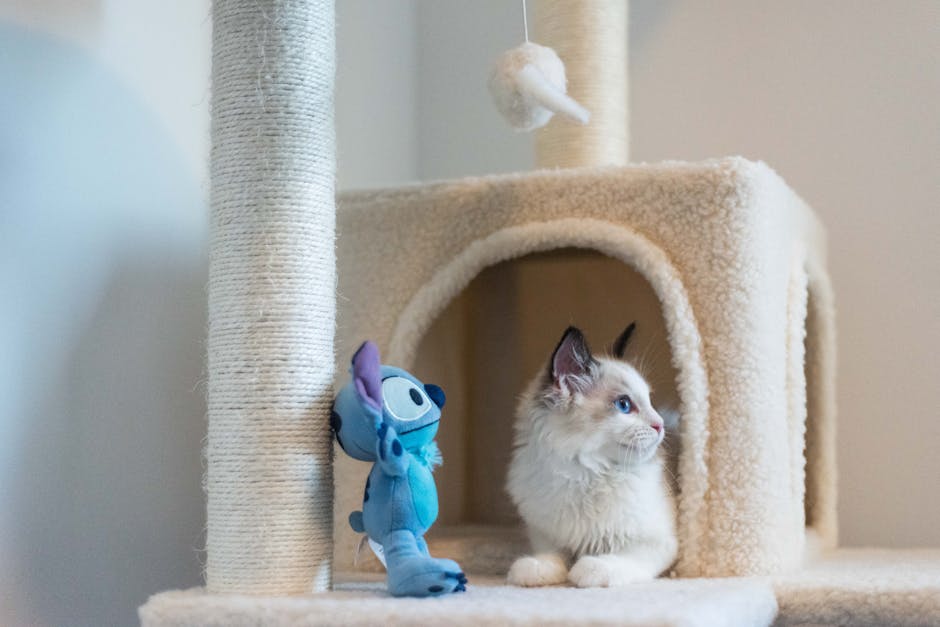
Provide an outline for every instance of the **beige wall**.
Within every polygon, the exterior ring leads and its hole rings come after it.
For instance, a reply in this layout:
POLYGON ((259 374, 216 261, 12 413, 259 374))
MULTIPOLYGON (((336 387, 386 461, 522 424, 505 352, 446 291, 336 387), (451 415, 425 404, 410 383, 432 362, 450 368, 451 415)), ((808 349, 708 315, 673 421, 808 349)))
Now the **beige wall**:
POLYGON ((372 0, 337 0, 337 27, 336 126, 337 137, 338 186, 341 190, 386 186, 419 178, 417 157, 419 124, 418 101, 419 74, 416 70, 418 62, 417 3, 413 0, 376 1, 372 0))

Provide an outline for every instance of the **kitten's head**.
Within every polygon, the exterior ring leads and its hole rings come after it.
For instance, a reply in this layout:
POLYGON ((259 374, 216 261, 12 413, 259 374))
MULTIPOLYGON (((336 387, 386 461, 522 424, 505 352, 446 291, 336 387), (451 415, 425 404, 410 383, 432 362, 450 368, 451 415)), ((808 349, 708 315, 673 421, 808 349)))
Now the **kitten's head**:
POLYGON ((664 421, 650 402, 650 387, 636 369, 622 359, 627 343, 636 325, 631 324, 616 341, 611 357, 594 357, 582 332, 571 326, 564 333, 549 362, 547 371, 533 382, 520 407, 523 420, 529 420, 530 436, 537 438, 556 452, 566 456, 605 465, 642 463, 652 458, 664 436, 664 421))

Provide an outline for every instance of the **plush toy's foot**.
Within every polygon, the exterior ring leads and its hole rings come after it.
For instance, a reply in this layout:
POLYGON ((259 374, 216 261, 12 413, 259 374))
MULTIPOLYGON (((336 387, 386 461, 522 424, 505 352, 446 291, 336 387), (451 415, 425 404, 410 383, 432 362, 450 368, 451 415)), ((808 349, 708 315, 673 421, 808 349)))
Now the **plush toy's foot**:
POLYGON ((467 579, 458 564, 452 560, 429 557, 422 539, 407 531, 397 531, 389 534, 384 544, 388 575, 388 591, 394 596, 437 596, 466 590, 467 579))
POLYGON ((389 593, 395 596, 437 596, 466 590, 467 579, 457 563, 451 560, 422 557, 413 557, 393 566, 389 563, 388 582, 389 593))

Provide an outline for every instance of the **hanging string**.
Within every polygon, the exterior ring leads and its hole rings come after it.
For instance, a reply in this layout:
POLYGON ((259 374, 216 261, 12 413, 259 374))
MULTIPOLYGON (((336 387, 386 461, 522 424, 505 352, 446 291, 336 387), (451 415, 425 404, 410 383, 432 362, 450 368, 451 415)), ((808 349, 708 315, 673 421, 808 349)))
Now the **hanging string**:
POLYGON ((527 20, 526 0, 522 0, 522 7, 524 27, 525 39, 526 43, 529 43, 529 38, 527 20))

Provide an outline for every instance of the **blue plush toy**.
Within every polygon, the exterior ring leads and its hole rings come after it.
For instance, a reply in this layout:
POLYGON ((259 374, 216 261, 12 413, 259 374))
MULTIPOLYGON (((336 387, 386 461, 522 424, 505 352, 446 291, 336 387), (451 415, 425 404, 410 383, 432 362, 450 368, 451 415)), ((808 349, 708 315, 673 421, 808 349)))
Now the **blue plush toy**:
POLYGON ((431 558, 423 536, 438 516, 437 492, 432 475, 433 467, 441 463, 440 453, 434 440, 445 399, 444 391, 438 386, 423 383, 404 370, 380 364, 378 347, 368 340, 358 349, 352 360, 352 380, 340 390, 334 403, 331 424, 338 442, 345 452, 359 460, 375 462, 366 482, 362 511, 355 511, 348 518, 354 531, 367 533, 370 540, 380 546, 385 559, 389 592, 395 596, 435 596, 465 590, 466 578, 458 564, 452 560, 431 558))

